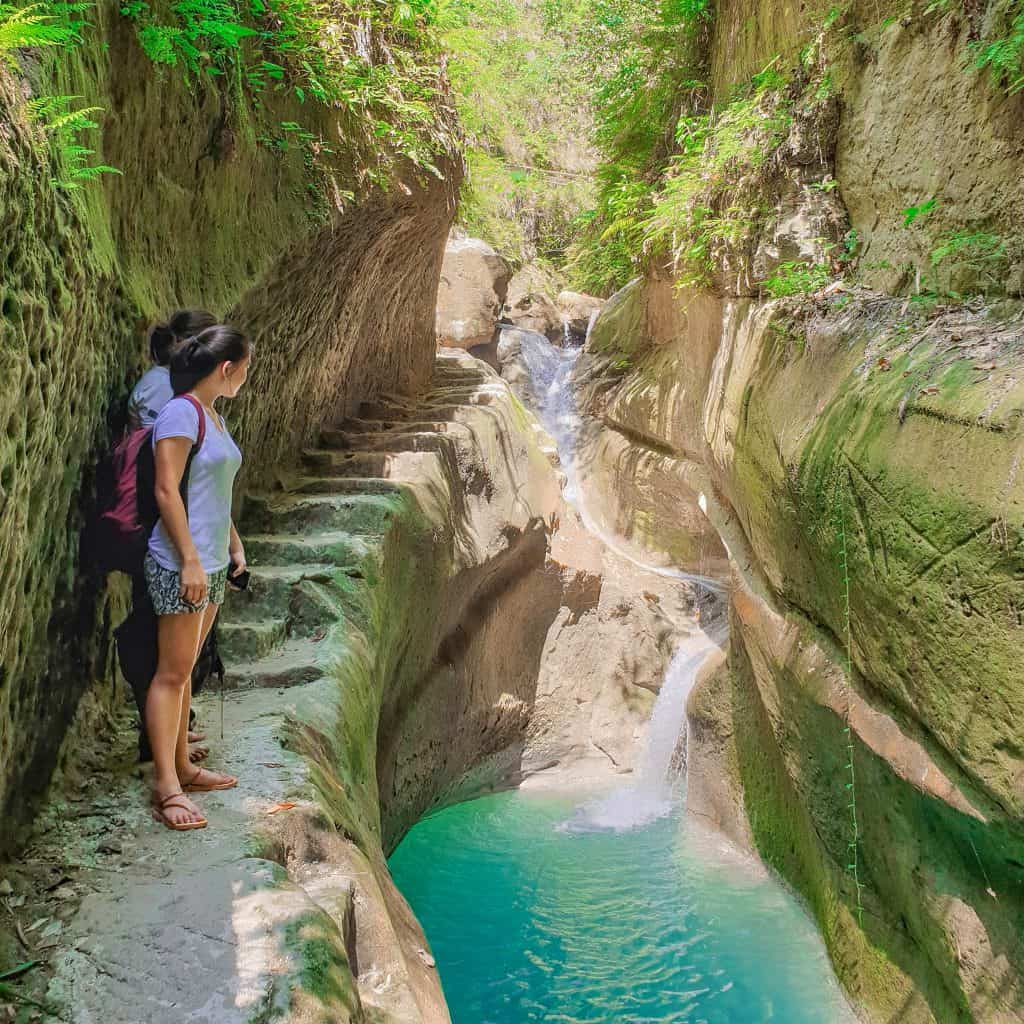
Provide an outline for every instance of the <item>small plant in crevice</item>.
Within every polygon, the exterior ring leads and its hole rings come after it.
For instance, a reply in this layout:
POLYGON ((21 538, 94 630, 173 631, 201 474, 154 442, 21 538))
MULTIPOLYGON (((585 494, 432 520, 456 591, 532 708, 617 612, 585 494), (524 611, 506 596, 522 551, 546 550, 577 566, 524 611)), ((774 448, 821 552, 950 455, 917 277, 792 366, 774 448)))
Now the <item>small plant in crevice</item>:
POLYGON ((166 6, 140 0, 122 0, 120 14, 134 22, 140 46, 155 64, 178 70, 192 86, 206 78, 223 79, 259 112, 265 92, 286 95, 301 104, 310 103, 345 112, 351 117, 348 136, 369 170, 399 154, 430 175, 441 177, 435 152, 455 152, 458 140, 439 116, 438 105, 442 63, 439 37, 434 24, 438 11, 434 0, 413 0, 409 2, 340 0, 327 5, 316 0, 181 0, 166 6))
POLYGON ((785 261, 780 263, 773 275, 764 281, 762 287, 772 298, 778 298, 809 294, 821 290, 828 283, 830 276, 829 266, 822 263, 809 263, 802 261, 785 261))
POLYGON ((945 267, 961 268, 968 271, 990 286, 998 286, 1000 273, 1006 270, 1008 265, 1007 246, 1000 236, 991 233, 961 229, 941 236, 929 254, 929 260, 937 275, 945 267))
POLYGON ((975 69, 987 70, 994 85, 1011 95, 1024 90, 1024 0, 1011 0, 1003 5, 1003 34, 991 36, 972 44, 975 69))
POLYGON ((904 227, 909 227, 919 220, 923 220, 933 212, 938 204, 936 196, 903 209, 904 223, 904 227))
POLYGON ((40 128, 54 148, 59 170, 59 174, 51 178, 51 184, 55 187, 67 190, 79 189, 85 184, 95 181, 105 174, 122 174, 120 170, 109 165, 88 163, 88 158, 96 152, 80 143, 80 133, 98 129, 98 123, 92 117, 103 110, 99 106, 72 109, 71 105, 82 97, 72 96, 42 96, 28 102, 29 116, 40 128))

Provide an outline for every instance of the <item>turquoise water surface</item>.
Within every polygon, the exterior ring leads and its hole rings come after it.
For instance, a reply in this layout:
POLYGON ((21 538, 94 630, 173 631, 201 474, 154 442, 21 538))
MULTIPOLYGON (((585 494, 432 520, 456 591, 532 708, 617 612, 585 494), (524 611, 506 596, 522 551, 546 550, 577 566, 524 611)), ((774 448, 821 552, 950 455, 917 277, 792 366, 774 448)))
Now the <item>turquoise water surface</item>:
POLYGON ((577 799, 560 795, 509 792, 451 807, 417 824, 390 860, 395 879, 421 921, 435 955, 454 1024, 523 1024, 535 1020, 568 1024, 756 1024, 837 1024, 854 1021, 840 996, 818 936, 796 901, 777 883, 733 856, 722 842, 675 815, 629 832, 579 831, 565 823, 579 820, 577 799))

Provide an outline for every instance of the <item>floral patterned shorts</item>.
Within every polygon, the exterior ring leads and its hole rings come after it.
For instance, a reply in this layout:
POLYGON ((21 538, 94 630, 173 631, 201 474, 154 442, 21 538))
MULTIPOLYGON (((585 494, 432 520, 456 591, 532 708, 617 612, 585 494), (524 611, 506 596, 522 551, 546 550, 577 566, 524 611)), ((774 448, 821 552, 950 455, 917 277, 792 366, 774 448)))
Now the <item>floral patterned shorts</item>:
POLYGON ((202 612, 211 603, 218 606, 224 603, 228 567, 207 575, 208 587, 208 595, 201 602, 193 604, 181 598, 181 581, 180 572, 162 567, 148 552, 144 560, 144 573, 150 597, 155 611, 157 615, 187 614, 202 612))

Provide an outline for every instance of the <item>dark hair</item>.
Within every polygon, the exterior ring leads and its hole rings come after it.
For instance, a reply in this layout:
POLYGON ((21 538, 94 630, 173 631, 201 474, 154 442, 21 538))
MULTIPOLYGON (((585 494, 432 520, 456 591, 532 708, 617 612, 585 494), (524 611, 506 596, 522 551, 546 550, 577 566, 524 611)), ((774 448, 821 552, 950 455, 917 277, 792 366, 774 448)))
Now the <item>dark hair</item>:
POLYGON ((149 340, 150 352, 153 360, 157 365, 164 366, 169 364, 176 348, 185 340, 216 324, 218 319, 212 314, 204 310, 179 310, 172 314, 166 323, 158 324, 151 329, 149 340))
POLYGON ((224 362, 239 362, 250 354, 250 342, 241 332, 227 325, 217 324, 207 328, 188 340, 175 351, 170 364, 171 385, 175 395, 188 392, 224 362))

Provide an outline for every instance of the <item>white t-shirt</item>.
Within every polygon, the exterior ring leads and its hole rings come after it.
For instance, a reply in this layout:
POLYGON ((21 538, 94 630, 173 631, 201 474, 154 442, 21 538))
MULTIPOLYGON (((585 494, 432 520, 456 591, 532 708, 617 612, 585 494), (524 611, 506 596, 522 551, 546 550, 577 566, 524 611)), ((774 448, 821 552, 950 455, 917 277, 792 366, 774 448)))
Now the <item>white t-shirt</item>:
MULTIPOLYGON (((216 572, 228 565, 233 481, 242 462, 241 453, 220 419, 220 426, 207 414, 204 443, 192 460, 189 474, 187 502, 188 526, 205 573, 216 572)), ((184 437, 194 442, 198 439, 199 413, 188 400, 180 399, 168 402, 157 417, 152 434, 152 445, 165 438, 184 437)), ((168 569, 180 572, 182 557, 159 520, 149 539, 149 551, 158 564, 168 569)))
POLYGON ((135 426, 148 427, 152 426, 160 412, 173 396, 169 367, 154 365, 140 378, 132 392, 129 405, 129 416, 135 426))

